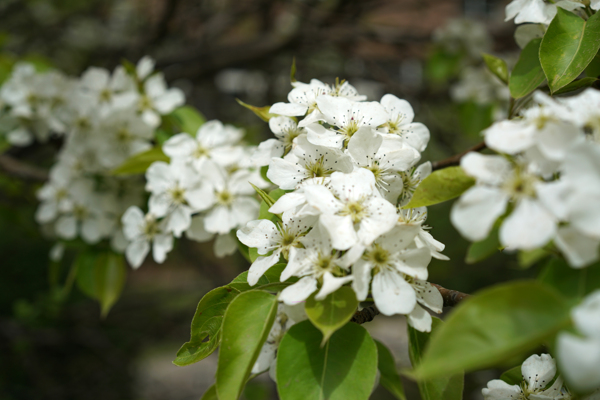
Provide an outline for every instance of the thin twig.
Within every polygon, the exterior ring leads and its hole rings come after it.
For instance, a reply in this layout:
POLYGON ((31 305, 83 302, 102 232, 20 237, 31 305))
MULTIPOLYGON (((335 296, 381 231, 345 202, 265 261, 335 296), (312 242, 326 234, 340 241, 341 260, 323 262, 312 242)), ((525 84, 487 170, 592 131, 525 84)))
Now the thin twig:
POLYGON ((42 182, 46 181, 48 178, 48 173, 44 170, 24 163, 6 154, 0 154, 0 170, 11 176, 29 181, 42 182))
MULTIPOLYGON (((453 307, 457 305, 462 301, 471 296, 465 293, 445 288, 437 284, 432 283, 439 291, 442 296, 443 300, 443 307, 453 307)), ((350 322, 361 324, 372 321, 376 316, 380 314, 379 310, 377 309, 375 305, 371 305, 360 310, 355 313, 350 322)))
POLYGON ((459 165, 461 160, 463 156, 470 152, 480 151, 486 148, 485 142, 482 142, 474 146, 459 154, 450 157, 443 160, 432 163, 432 170, 437 170, 442 169, 447 167, 459 165))

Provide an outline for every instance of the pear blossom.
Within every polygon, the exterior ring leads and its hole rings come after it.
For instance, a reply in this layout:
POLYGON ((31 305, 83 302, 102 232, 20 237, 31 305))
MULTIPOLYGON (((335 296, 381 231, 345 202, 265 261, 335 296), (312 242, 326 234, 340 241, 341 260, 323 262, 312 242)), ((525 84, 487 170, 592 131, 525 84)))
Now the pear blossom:
POLYGON ((571 395, 563 385, 563 381, 560 376, 556 378, 553 384, 549 386, 556 374, 556 364, 553 358, 549 354, 533 355, 523 362, 521 369, 523 380, 522 385, 510 385, 502 380, 491 380, 482 391, 485 400, 502 400, 510 398, 528 400, 566 400, 571 399, 571 395))
POLYGON ((308 216, 303 218, 294 218, 295 216, 289 213, 284 213, 281 222, 275 223, 269 220, 257 220, 248 222, 245 227, 237 231, 237 238, 244 244, 252 248, 256 248, 259 256, 252 264, 248 272, 248 282, 252 287, 258 280, 267 270, 278 262, 281 256, 288 260, 291 248, 300 246, 300 238, 313 226, 316 221, 316 217, 312 216, 308 216))
POLYGON ((158 263, 162 263, 166 258, 167 253, 171 251, 173 247, 173 236, 165 228, 165 221, 159 222, 153 214, 149 213, 145 215, 138 207, 132 205, 124 214, 122 218, 123 230, 125 236, 129 243, 126 250, 126 256, 127 260, 134 269, 140 266, 150 250, 150 242, 152 242, 153 258, 158 263))
POLYGON ((185 100, 184 92, 177 88, 172 88, 168 89, 165 82, 164 77, 161 73, 157 73, 146 79, 143 85, 144 89, 143 95, 139 96, 138 104, 138 108, 143 120, 149 125, 155 129, 160 123, 160 116, 167 114, 183 104, 185 100))
POLYGON ((414 116, 414 112, 410 103, 391 94, 387 94, 382 97, 380 103, 384 108, 388 115, 387 120, 382 129, 384 132, 400 136, 407 144, 419 152, 424 151, 430 139, 430 133, 427 127, 421 123, 413 122, 414 116))
POLYGON ((560 7, 570 11, 576 10, 585 6, 581 3, 576 1, 563 0, 555 2, 547 2, 543 0, 514 0, 505 8, 506 16, 505 21, 507 21, 514 18, 516 24, 525 23, 541 23, 547 25, 549 25, 557 12, 557 7, 560 7))
POLYGON ((135 84, 132 78, 128 76, 123 66, 118 66, 111 76, 109 71, 102 68, 92 67, 87 69, 82 76, 80 82, 80 90, 82 94, 89 97, 97 106, 101 116, 106 116, 114 110, 133 106, 138 96, 135 88, 135 84))
POLYGON ((253 155, 253 161, 260 166, 268 165, 272 157, 280 157, 289 153, 294 146, 294 139, 299 136, 306 134, 305 130, 297 125, 293 119, 283 116, 269 118, 269 127, 277 139, 269 139, 260 143, 257 150, 253 155))

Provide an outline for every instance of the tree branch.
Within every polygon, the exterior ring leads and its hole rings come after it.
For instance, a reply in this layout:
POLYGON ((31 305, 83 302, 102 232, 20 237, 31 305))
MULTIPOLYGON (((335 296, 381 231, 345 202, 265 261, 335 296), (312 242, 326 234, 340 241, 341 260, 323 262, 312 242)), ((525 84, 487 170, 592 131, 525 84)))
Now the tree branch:
POLYGON ((24 163, 6 154, 0 154, 0 170, 11 176, 22 179, 27 181, 42 182, 46 181, 48 178, 48 173, 44 170, 24 163))
POLYGON ((459 154, 450 157, 443 160, 432 163, 432 169, 433 171, 441 169, 452 166, 456 166, 460 164, 460 160, 461 160, 463 156, 470 152, 474 152, 483 150, 487 147, 484 141, 470 148, 459 154))
MULTIPOLYGON (((462 301, 471 296, 465 293, 445 288, 437 284, 432 283, 439 291, 442 296, 443 300, 443 307, 453 307, 457 305, 462 301)), ((380 314, 379 310, 378 310, 374 304, 370 306, 366 307, 359 311, 355 312, 354 316, 352 317, 351 321, 356 323, 361 324, 372 321, 376 316, 380 314)))

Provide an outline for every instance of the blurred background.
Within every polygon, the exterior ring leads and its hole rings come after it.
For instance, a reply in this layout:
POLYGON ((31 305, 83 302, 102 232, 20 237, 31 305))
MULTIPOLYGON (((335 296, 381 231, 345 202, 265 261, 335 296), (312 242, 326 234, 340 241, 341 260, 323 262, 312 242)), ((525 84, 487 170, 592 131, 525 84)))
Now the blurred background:
MULTIPOLYGON (((431 131, 431 142, 422 160, 439 161, 481 142, 480 131, 506 113, 508 93, 503 85, 483 67, 482 52, 502 56, 511 66, 518 54, 513 22, 503 22, 506 0, 59 0, 0 0, 0 79, 9 74, 6 59, 26 59, 51 65, 69 74, 79 75, 90 65, 112 69, 125 59, 134 63, 145 54, 154 57, 170 84, 185 91, 188 103, 198 108, 208 119, 218 119, 247 129, 249 141, 257 143, 271 136, 267 124, 236 103, 236 98, 258 107, 286 100, 292 60, 296 59, 297 79, 306 83, 314 77, 330 84, 337 78, 346 79, 372 101, 389 92, 407 100, 415 107, 416 121, 425 123, 431 131)), ((220 260, 214 257, 211 245, 181 240, 162 266, 148 260, 139 270, 130 271, 123 295, 106 318, 101 318, 98 304, 82 295, 75 286, 66 299, 52 291, 54 277, 48 256, 52 242, 45 240, 34 220, 36 185, 0 173, 0 400, 33 399, 164 399, 177 400, 198 399, 215 378, 216 354, 193 366, 179 368, 171 364, 179 347, 189 339, 189 327, 197 302, 208 290, 226 283, 249 266, 240 254, 220 260)), ((432 261, 429 280, 449 288, 471 293, 497 282, 534 275, 535 270, 523 268, 514 255, 499 253, 481 263, 468 264, 464 261, 468 245, 449 224, 449 203, 430 207, 428 223, 435 238, 446 244, 450 261, 432 261)), ((394 351, 399 367, 408 367, 405 319, 380 317, 364 326, 394 351)), ((481 399, 481 387, 500 374, 491 370, 467 375, 464 399, 481 399)), ((275 387, 266 376, 250 383, 244 395, 247 400, 276 399, 275 387)), ((41 165, 52 165, 53 145, 43 149, 9 149, 15 157, 41 165)), ((419 399, 416 386, 406 379, 408 399, 419 399)), ((382 389, 376 389, 372 399, 392 398, 382 389)))

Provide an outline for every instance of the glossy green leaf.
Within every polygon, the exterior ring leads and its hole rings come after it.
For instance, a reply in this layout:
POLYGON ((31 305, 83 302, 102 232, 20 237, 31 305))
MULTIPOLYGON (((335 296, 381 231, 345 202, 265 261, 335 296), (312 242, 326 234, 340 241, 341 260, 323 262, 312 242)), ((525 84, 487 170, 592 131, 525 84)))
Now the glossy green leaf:
POLYGON ((395 361, 393 355, 387 347, 379 341, 375 340, 375 343, 377 347, 378 357, 378 369, 380 373, 380 384, 385 388, 398 400, 406 400, 403 384, 397 370, 395 361))
POLYGON ((322 333, 309 321, 304 321, 291 327, 282 340, 277 353, 277 389, 281 400, 367 400, 375 383, 377 368, 377 349, 373 340, 365 329, 357 324, 349 323, 335 333, 325 345, 321 347, 322 333))
POLYGON ((256 115, 264 121, 267 122, 273 117, 277 115, 269 113, 271 106, 269 105, 262 107, 258 107, 250 105, 238 99, 236 99, 237 102, 244 107, 254 112, 255 116, 256 115))
POLYGON ((184 366, 192 364, 205 358, 216 350, 220 342, 220 333, 224 314, 229 304, 241 292, 233 287, 223 286, 215 289, 206 294, 200 301, 197 307, 191 326, 191 336, 190 341, 185 343, 177 353, 177 356, 173 363, 179 366, 184 366))
POLYGON ((475 180, 471 177, 465 174, 461 167, 457 166, 455 167, 450 167, 435 171, 423 180, 417 188, 411 200, 403 209, 414 208, 433 205, 458 197, 474 184, 475 180))
POLYGON ((223 321, 221 345, 219 352, 218 366, 216 374, 216 387, 218 398, 222 400, 235 400, 239 398, 253 366, 270 331, 276 316, 278 304, 277 297, 271 294, 258 290, 252 290, 238 295, 231 303, 227 309, 223 321))
MULTIPOLYGON (((418 384, 422 400, 458 400, 462 399, 464 384, 464 373, 460 372, 452 376, 448 375, 426 380, 419 380, 418 384)), ((417 367, 421 362, 425 348, 430 338, 431 334, 427 332, 420 332, 408 325, 409 349, 409 355, 413 367, 417 367)), ((432 332, 437 331, 443 323, 440 319, 434 317, 432 320, 432 332)))
POLYGON ((508 69, 507 65, 505 61, 497 57, 484 53, 482 55, 485 63, 489 70, 504 83, 508 85, 509 78, 508 69))
POLYGON ((575 269, 569 266, 563 259, 557 258, 551 258, 548 262, 538 276, 538 280, 549 286, 551 286, 558 290, 562 295, 576 302, 584 297, 600 286, 600 262, 587 267, 579 269, 575 269))
POLYGON ((151 164, 157 161, 169 162, 170 158, 164 154, 161 147, 155 147, 151 149, 133 156, 128 159, 119 167, 112 171, 112 175, 127 175, 144 174, 151 164))
POLYGON ((510 385, 519 385, 522 383, 523 379, 521 369, 521 365, 519 365, 509 370, 504 372, 499 378, 510 385))
POLYGON ((555 92, 556 95, 562 94, 582 89, 588 87, 592 86, 599 79, 590 77, 584 77, 584 78, 576 80, 563 87, 555 92))
POLYGON ((206 121, 205 117, 198 111, 194 108, 186 105, 178 108, 173 111, 170 116, 174 117, 176 125, 182 131, 180 132, 185 132, 193 136, 196 136, 198 130, 206 121))
POLYGON ((600 14, 596 13, 590 17, 587 21, 570 12, 558 7, 556 16, 549 25, 541 43, 539 55, 542 67, 552 92, 555 92, 571 82, 581 74, 598 52, 600 45, 600 14))
POLYGON ((455 373, 463 370, 468 371, 492 366, 535 348, 570 323, 568 302, 552 288, 535 281, 513 281, 488 288, 461 303, 453 312, 442 327, 433 333, 421 363, 414 372, 414 376, 420 379, 428 379, 455 373))
POLYGON ((305 306, 306 313, 310 321, 323 333, 322 344, 324 344, 331 336, 336 331, 346 324, 352 317, 356 311, 359 303, 352 288, 343 286, 322 300, 315 300, 315 294, 311 295, 306 301, 305 306))
POLYGON ((218 395, 217 397, 216 387, 217 386, 213 385, 209 387, 209 388, 203 395, 201 399, 202 400, 219 400, 218 395))
POLYGON ((498 229, 496 226, 490 233, 487 238, 481 241, 472 243, 469 247, 467 253, 465 260, 466 264, 472 264, 484 260, 494 254, 502 247, 499 241, 498 229))
POLYGON ((75 262, 77 265, 77 283, 79 288, 87 295, 94 299, 98 300, 100 304, 102 316, 106 316, 119 297, 123 289, 127 274, 127 270, 122 255, 117 254, 110 252, 86 252, 79 255, 75 262))
POLYGON ((542 39, 532 39, 525 47, 522 51, 520 56, 509 78, 509 89, 512 97, 516 99, 526 96, 533 91, 546 80, 539 58, 539 51, 542 39))

